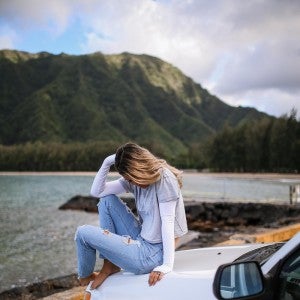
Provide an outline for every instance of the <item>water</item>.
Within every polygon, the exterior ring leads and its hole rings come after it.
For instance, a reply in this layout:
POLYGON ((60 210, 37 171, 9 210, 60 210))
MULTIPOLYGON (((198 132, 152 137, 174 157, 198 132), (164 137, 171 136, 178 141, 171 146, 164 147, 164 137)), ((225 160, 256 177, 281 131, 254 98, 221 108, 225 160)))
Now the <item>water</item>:
POLYGON ((192 173, 190 174, 185 174, 184 179, 184 184, 183 193, 186 199, 194 198, 194 199, 206 201, 228 201, 235 202, 239 201, 246 202, 260 202, 289 203, 289 184, 300 183, 299 179, 286 179, 282 178, 270 179, 252 179, 234 176, 235 177, 224 177, 227 175, 220 176, 192 173))
MULTIPOLYGON (((76 194, 88 195, 93 178, 92 176, 73 176, 51 175, 47 176, 35 175, 8 175, 0 177, 0 224, 1 228, 0 239, 0 291, 49 278, 71 274, 76 272, 76 257, 74 243, 74 236, 76 228, 80 225, 85 224, 98 225, 98 215, 79 211, 62 211, 57 208, 76 194)), ((252 180, 220 177, 197 174, 186 174, 184 178, 184 187, 183 192, 185 199, 196 199, 204 201, 255 201, 282 202, 289 203, 288 183, 281 181, 252 180)))
POLYGON ((97 225, 97 215, 83 212, 58 210, 59 206, 76 194, 88 194, 92 179, 91 177, 34 176, 0 176, 0 224, 1 228, 0 241, 0 291, 16 286, 49 278, 70 274, 76 272, 76 261, 73 238, 77 226, 87 223, 97 225))

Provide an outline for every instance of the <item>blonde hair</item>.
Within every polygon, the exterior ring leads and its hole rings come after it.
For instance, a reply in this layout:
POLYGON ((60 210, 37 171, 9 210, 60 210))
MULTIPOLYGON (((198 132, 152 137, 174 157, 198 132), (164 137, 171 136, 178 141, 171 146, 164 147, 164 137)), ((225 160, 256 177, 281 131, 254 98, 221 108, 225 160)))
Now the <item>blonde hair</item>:
POLYGON ((180 188, 182 187, 182 172, 176 168, 171 166, 164 160, 156 157, 148 150, 134 143, 126 143, 117 149, 116 154, 115 163, 115 167, 120 174, 126 179, 140 185, 148 185, 152 184, 160 179, 160 172, 162 168, 166 168, 170 170, 176 177, 178 181, 180 188))

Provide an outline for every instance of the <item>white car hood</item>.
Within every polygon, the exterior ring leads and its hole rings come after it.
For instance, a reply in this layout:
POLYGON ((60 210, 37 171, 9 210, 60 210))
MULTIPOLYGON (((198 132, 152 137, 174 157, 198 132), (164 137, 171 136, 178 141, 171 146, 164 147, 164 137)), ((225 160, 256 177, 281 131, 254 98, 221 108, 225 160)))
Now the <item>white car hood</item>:
POLYGON ((212 285, 215 273, 218 267, 222 264, 233 261, 243 254, 254 249, 266 246, 261 244, 249 245, 201 248, 197 249, 180 251, 175 252, 175 258, 174 271, 165 275, 163 279, 154 286, 148 287, 148 274, 142 275, 136 275, 126 272, 120 272, 110 276, 97 290, 90 290, 88 285, 87 290, 91 292, 91 300, 127 300, 141 299, 146 300, 150 299, 161 300, 193 299, 199 297, 206 300, 215 299, 212 289, 212 285))

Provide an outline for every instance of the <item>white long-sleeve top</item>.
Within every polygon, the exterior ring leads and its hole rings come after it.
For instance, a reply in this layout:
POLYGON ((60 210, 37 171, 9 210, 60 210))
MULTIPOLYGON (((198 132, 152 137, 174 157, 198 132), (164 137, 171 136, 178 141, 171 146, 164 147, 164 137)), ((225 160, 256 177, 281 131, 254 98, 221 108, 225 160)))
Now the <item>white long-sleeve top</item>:
POLYGON ((163 246, 163 264, 155 268, 154 271, 159 271, 165 273, 172 271, 174 262, 175 242, 174 244, 175 237, 181 236, 187 232, 187 227, 183 201, 180 189, 176 177, 167 169, 162 169, 161 178, 156 182, 145 188, 142 188, 127 181, 122 177, 119 179, 111 181, 106 180, 111 166, 115 160, 115 155, 111 155, 106 158, 95 177, 91 189, 91 195, 98 198, 111 194, 120 194, 126 192, 130 192, 134 194, 138 213, 142 223, 141 236, 150 243, 157 243, 162 242, 163 246))

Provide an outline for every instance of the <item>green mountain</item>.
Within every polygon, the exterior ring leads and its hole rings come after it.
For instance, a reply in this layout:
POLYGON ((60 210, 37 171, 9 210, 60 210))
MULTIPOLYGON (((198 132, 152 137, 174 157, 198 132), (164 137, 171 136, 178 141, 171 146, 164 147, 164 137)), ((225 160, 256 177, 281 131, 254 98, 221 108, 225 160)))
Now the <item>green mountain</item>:
POLYGON ((2 50, 0 56, 0 144, 9 145, 36 141, 49 142, 63 142, 108 141, 121 142, 132 140, 145 145, 157 144, 177 153, 184 152, 191 143, 197 143, 219 130, 226 123, 236 126, 249 120, 260 119, 266 115, 252 108, 233 107, 226 104, 186 76, 177 68, 157 58, 146 55, 135 55, 127 53, 116 55, 104 55, 100 53, 77 56, 63 54, 53 55, 45 52, 34 54, 18 51, 2 50))

